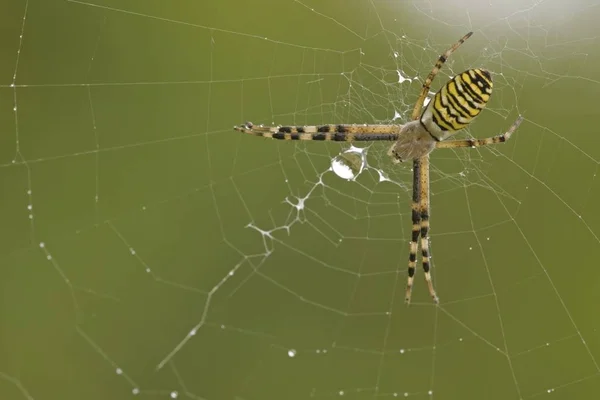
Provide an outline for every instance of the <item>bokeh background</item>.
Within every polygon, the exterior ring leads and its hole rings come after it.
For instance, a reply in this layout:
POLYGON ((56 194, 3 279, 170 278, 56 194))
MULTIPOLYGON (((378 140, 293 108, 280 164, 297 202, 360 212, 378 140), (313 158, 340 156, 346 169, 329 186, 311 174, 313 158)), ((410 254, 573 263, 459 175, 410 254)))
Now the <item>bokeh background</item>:
POLYGON ((367 399, 405 397, 412 399, 591 399, 600 396, 600 215, 599 140, 597 118, 600 5, 592 1, 435 1, 332 0, 186 1, 130 0, 4 0, 0 17, 0 396, 4 400, 139 399, 367 399), (365 169, 352 181, 338 178, 329 167, 350 144, 270 141, 233 132, 232 126, 249 120, 257 124, 402 123, 408 118, 422 81, 440 53, 471 29, 475 34, 451 57, 431 89, 435 92, 446 79, 467 68, 481 66, 494 72, 494 93, 487 109, 460 137, 485 137, 503 133, 520 113, 526 119, 510 142, 493 148, 438 151, 432 155, 432 263, 440 305, 432 305, 419 268, 411 307, 403 305, 410 232, 410 164, 393 166, 386 157, 387 143, 367 144, 365 169))

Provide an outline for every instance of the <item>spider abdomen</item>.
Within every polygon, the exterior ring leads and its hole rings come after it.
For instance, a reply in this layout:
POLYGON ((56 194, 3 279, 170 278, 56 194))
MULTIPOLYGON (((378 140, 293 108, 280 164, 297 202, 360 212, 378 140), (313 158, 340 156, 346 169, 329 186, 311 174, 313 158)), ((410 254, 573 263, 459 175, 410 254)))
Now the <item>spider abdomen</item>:
POLYGON ((443 140, 467 126, 485 107, 491 95, 493 85, 491 74, 485 69, 476 68, 467 70, 457 75, 446 83, 435 95, 426 108, 420 119, 425 128, 438 140, 443 140))

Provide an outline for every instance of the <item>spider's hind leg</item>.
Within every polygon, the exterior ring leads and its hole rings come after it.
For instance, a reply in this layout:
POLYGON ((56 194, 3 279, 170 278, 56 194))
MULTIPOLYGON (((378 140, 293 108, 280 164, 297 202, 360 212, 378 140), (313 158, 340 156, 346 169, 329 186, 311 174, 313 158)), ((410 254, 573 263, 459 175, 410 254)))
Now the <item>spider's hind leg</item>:
POLYGON ((413 110, 412 116, 412 120, 416 120, 419 118, 424 101, 428 93, 433 80, 444 64, 453 52, 469 38, 470 38, 473 32, 469 32, 462 37, 459 41, 454 44, 441 55, 440 55, 435 64, 433 68, 423 83, 422 89, 418 99, 413 110))

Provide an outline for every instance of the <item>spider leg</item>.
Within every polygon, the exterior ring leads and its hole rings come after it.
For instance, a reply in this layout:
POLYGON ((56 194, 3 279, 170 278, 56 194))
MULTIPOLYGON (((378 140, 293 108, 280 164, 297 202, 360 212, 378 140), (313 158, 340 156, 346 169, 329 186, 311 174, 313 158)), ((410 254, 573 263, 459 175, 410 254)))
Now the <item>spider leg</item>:
POLYGON ((397 141, 403 125, 361 124, 314 125, 296 126, 289 125, 281 126, 273 126, 255 125, 247 121, 244 125, 234 126, 234 130, 251 135, 274 139, 287 140, 338 141, 348 142, 359 141, 397 141))
POLYGON ((409 249, 408 273, 406 290, 405 295, 405 302, 409 305, 411 298, 414 277, 416 266, 416 262, 418 247, 418 241, 421 230, 420 225, 421 221, 421 217, 419 208, 421 196, 421 182, 420 178, 421 164, 421 159, 413 159, 413 188, 412 203, 411 207, 412 211, 412 236, 409 249))
POLYGON ((473 34, 473 32, 470 32, 465 35, 457 42, 454 44, 439 57, 434 66, 432 70, 424 81, 422 89, 420 94, 415 104, 412 114, 412 120, 417 120, 420 116, 422 107, 425 99, 428 93, 433 80, 448 58, 457 48, 473 34))
POLYGON ((424 277, 426 281, 430 295, 435 303, 439 303, 439 299, 433 286, 430 270, 430 247, 428 234, 429 234, 430 201, 429 186, 429 155, 420 158, 421 167, 419 175, 420 185, 420 201, 419 205, 420 221, 420 232, 421 240, 422 260, 424 273, 424 277))
POLYGON ((524 119, 523 116, 519 116, 517 119, 506 132, 500 135, 495 136, 482 139, 468 139, 460 140, 440 141, 435 143, 437 148, 449 148, 470 147, 474 148, 499 143, 503 143, 509 140, 511 136, 515 131, 524 119))

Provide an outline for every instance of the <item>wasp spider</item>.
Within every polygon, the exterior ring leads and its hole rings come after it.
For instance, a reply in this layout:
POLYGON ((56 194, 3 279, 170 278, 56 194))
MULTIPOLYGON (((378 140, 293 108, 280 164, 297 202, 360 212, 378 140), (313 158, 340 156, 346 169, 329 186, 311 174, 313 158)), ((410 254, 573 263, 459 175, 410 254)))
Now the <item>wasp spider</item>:
POLYGON ((465 127, 477 116, 486 105, 491 95, 493 83, 489 72, 482 68, 469 69, 457 75, 446 83, 435 95, 422 112, 424 102, 434 78, 448 58, 473 32, 469 32, 440 56, 422 85, 422 89, 413 110, 410 121, 403 125, 365 125, 347 124, 312 126, 257 126, 248 122, 233 129, 253 135, 276 139, 289 140, 346 141, 395 141, 388 153, 395 162, 413 159, 412 230, 412 235, 409 251, 408 274, 405 296, 405 302, 410 303, 417 256, 419 236, 424 274, 430 295, 435 303, 439 302, 430 273, 429 221, 430 209, 429 186, 430 152, 437 148, 479 147, 507 141, 523 120, 521 115, 505 133, 497 136, 480 139, 445 140, 465 127))

